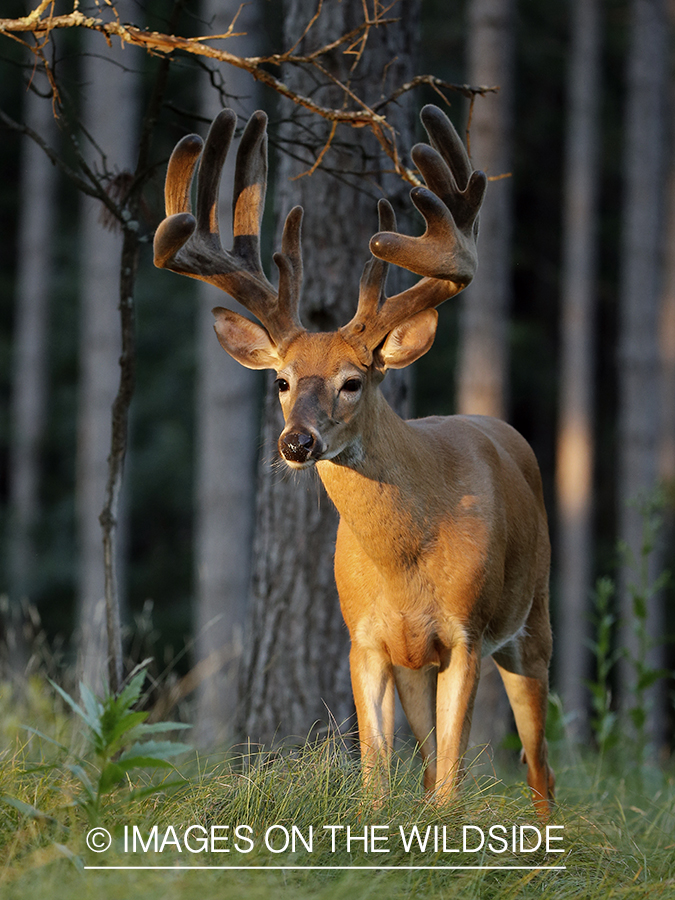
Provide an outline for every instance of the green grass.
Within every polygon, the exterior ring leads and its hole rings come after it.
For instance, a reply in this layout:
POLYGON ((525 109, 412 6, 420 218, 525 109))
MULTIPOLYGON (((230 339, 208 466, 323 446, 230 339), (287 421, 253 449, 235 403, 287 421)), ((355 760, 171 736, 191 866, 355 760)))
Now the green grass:
POLYGON ((419 765, 410 753, 399 754, 394 761, 391 797, 378 808, 362 791, 358 765, 339 737, 274 756, 242 758, 220 754, 207 759, 187 754, 173 771, 128 773, 126 781, 104 796, 97 823, 112 834, 111 849, 98 854, 87 848, 86 836, 92 825, 78 798, 83 786, 68 754, 18 726, 21 720, 83 753, 74 720, 48 690, 36 683, 18 710, 6 691, 0 691, 0 795, 10 796, 13 804, 0 803, 0 895, 7 900, 94 898, 160 900, 228 898, 308 898, 357 900, 412 897, 445 898, 675 898, 675 773, 644 766, 638 771, 630 758, 615 758, 611 765, 560 740, 552 749, 558 784, 558 807, 552 820, 565 854, 490 852, 447 853, 433 847, 434 828, 445 829, 447 847, 462 849, 462 827, 468 824, 470 841, 493 825, 516 826, 536 824, 520 767, 498 777, 484 763, 471 766, 459 800, 441 811, 422 800, 419 765), (181 851, 170 843, 192 825, 192 847, 213 826, 229 826, 229 853, 181 851), (313 827, 312 852, 300 842, 278 854, 266 849, 264 835, 272 825, 276 843, 295 826, 307 840, 313 827), (125 826, 130 836, 135 825, 146 843, 157 826, 158 842, 167 837, 163 852, 125 852, 125 826), (91 865, 244 866, 245 870, 90 870, 91 865), (565 865, 565 870, 448 870, 447 865, 565 865), (403 826, 406 836, 413 825, 431 834, 425 851, 406 852, 398 829, 403 826), (381 851, 364 853, 362 840, 346 847, 347 826, 357 837, 375 825, 381 851), (179 781, 180 785, 143 797, 137 793, 154 780, 154 785, 179 781), (357 870, 365 865, 435 867, 430 869, 357 870), (295 866, 318 866, 314 869, 260 871, 252 866, 295 866), (337 826, 335 852, 326 826, 337 826), (233 832, 236 825, 249 826, 241 830, 239 842, 233 832))

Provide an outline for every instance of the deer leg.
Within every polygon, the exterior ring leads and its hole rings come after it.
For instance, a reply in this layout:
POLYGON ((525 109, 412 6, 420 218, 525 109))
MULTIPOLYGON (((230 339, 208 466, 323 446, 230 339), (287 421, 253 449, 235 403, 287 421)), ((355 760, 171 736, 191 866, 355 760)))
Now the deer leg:
POLYGON ((436 739, 435 728, 437 667, 430 666, 420 669, 411 669, 395 665, 394 670, 395 681, 402 707, 419 748, 423 760, 426 764, 424 771, 424 789, 430 793, 435 787, 436 779, 436 739))
POLYGON ((545 821, 550 814, 554 793, 555 777, 549 765, 545 731, 548 691, 548 681, 547 662, 540 661, 538 665, 516 666, 510 654, 500 651, 494 658, 503 681, 513 712, 519 736, 523 745, 524 759, 527 764, 527 780, 532 792, 534 806, 539 817, 545 821))
POLYGON ((461 778, 462 772, 462 760, 468 744, 473 708, 480 672, 480 642, 472 646, 467 643, 457 643, 449 650, 447 664, 443 663, 439 671, 437 685, 437 767, 436 792, 438 799, 442 801, 452 797, 461 778))
POLYGON ((378 799, 387 793, 389 784, 389 761, 393 744, 395 701, 393 669, 389 658, 371 649, 365 649, 352 642, 350 654, 350 667, 352 686, 357 716, 364 784, 373 789, 378 799))

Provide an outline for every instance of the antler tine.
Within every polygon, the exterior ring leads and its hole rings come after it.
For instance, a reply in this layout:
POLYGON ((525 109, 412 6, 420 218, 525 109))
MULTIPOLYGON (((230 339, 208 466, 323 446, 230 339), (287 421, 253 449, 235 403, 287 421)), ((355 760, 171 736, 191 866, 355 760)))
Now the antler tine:
MULTIPOLYGON (((352 320, 340 330, 347 338, 358 339, 354 343, 361 344, 357 337, 369 334, 377 319, 380 306, 385 298, 386 283, 389 267, 388 263, 372 255, 364 267, 360 282, 358 303, 356 312, 352 320)), ((378 226, 380 231, 396 232, 396 220, 394 211, 389 201, 383 198, 378 201, 378 226)), ((358 346, 366 362, 370 362, 370 354, 368 348, 364 346, 358 346)))
POLYGON ((461 139, 445 114, 436 106, 429 104, 421 110, 420 117, 428 136, 431 146, 438 152, 448 165, 454 176, 455 182, 460 190, 467 184, 473 171, 467 152, 461 139))
POLYGON ((450 121, 441 110, 433 106, 427 106, 422 110, 421 118, 432 145, 418 144, 412 149, 412 156, 428 187, 416 187, 410 192, 411 199, 426 221, 426 232, 418 238, 400 234, 391 229, 380 230, 371 240, 370 249, 374 256, 381 260, 398 265, 424 277, 411 288, 384 300, 377 310, 365 323, 361 302, 355 318, 343 330, 349 338, 363 333, 362 340, 370 353, 392 329, 416 313, 436 306, 460 291, 472 280, 477 264, 476 242, 478 214, 487 183, 484 173, 471 170, 470 162, 460 139, 450 121))
POLYGON ((376 256, 395 263, 420 275, 449 281, 458 286, 452 293, 456 293, 469 283, 475 272, 477 261, 475 242, 477 235, 476 222, 487 184, 485 173, 472 170, 465 149, 451 122, 440 109, 429 104, 422 109, 421 118, 432 145, 416 144, 412 151, 412 158, 424 177, 427 187, 416 187, 411 192, 411 199, 427 222, 427 231, 419 238, 383 233, 376 234, 371 240, 371 250, 376 256))
POLYGON ((203 141, 197 134, 189 134, 179 141, 171 155, 168 166, 165 187, 165 208, 168 216, 191 211, 190 188, 192 177, 203 148, 203 141))
POLYGON ((457 227, 466 230, 473 224, 477 236, 477 219, 488 181, 483 173, 472 169, 471 163, 463 143, 446 115, 434 105, 426 105, 421 112, 421 118, 433 149, 439 154, 445 166, 436 158, 427 160, 428 145, 418 143, 412 152, 413 160, 422 173, 429 188, 450 208, 457 227), (440 179, 436 174, 440 168, 440 179))
POLYGON ((300 205, 291 210, 285 221, 282 238, 282 250, 273 254, 273 259, 279 270, 278 314, 287 325, 287 340, 304 329, 299 318, 299 306, 301 294, 303 274, 303 262, 301 248, 301 229, 303 217, 303 209, 300 205))
POLYGON ((246 262, 252 271, 263 272, 260 257, 260 231, 265 201, 267 182, 267 115, 262 111, 256 111, 251 116, 243 132, 237 153, 233 197, 233 233, 234 237, 233 252, 236 257, 246 262))
MULTIPOLYGON (((158 228, 154 240, 155 265, 211 283, 229 294, 257 317, 279 345, 302 328, 297 313, 297 302, 294 313, 286 298, 280 303, 277 292, 265 276, 260 259, 260 227, 264 204, 267 174, 266 114, 255 112, 247 124, 239 146, 235 169, 233 205, 233 249, 229 252, 222 250, 218 225, 218 197, 221 172, 236 125, 236 114, 231 110, 224 110, 213 120, 203 151, 201 139, 194 134, 183 138, 175 148, 168 166, 165 193, 167 217, 158 228), (200 152, 201 160, 198 175, 196 220, 190 210, 190 187, 200 152)), ((299 258, 299 221, 296 227, 296 257, 299 258)), ((296 273, 293 290, 299 296, 300 284, 296 273)), ((292 268, 301 275, 302 266, 296 262, 292 268)))
POLYGON ((207 245, 211 244, 216 253, 223 251, 220 239, 218 210, 219 190, 222 169, 231 144, 236 125, 236 115, 231 109, 224 109, 212 122, 201 157, 198 173, 197 192, 197 237, 207 245))
POLYGON ((167 217, 158 227, 154 242, 155 265, 197 277, 205 273, 197 269, 197 260, 191 258, 190 250, 195 250, 197 244, 204 244, 211 249, 211 255, 221 253, 218 223, 218 191, 221 170, 230 145, 236 123, 236 116, 232 110, 222 110, 212 124, 205 144, 197 134, 186 135, 176 146, 169 161, 165 185, 165 205, 167 217), (197 200, 197 219, 192 215, 190 197, 192 181, 198 161, 199 165, 197 200), (195 239, 186 246, 196 229, 195 239))
MULTIPOLYGON (((365 266, 360 285, 359 300, 357 311, 357 316, 364 318, 368 316, 370 312, 377 313, 379 306, 385 300, 386 292, 386 283, 389 270, 389 264, 375 256, 365 266)), ((395 212, 389 201, 383 198, 378 201, 378 227, 380 232, 384 231, 396 233, 397 227, 395 212)))
POLYGON ((159 267, 168 267, 173 256, 177 253, 193 232, 197 224, 191 213, 190 188, 194 172, 202 150, 203 140, 197 135, 192 134, 184 137, 175 147, 168 164, 165 186, 165 207, 167 216, 157 229, 154 241, 154 264, 159 267))

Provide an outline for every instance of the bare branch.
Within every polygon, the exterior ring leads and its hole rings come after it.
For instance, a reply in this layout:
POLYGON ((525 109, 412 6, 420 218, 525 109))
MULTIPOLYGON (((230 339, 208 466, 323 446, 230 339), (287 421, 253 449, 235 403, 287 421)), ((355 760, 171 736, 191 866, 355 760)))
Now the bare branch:
POLYGON ((308 175, 312 175, 321 164, 324 157, 331 145, 336 132, 337 124, 335 121, 332 125, 328 139, 310 169, 295 176, 293 180, 295 180, 308 175))
MULTIPOLYGON (((167 56, 180 52, 196 57, 205 57, 245 70, 255 79, 300 106, 336 125, 340 123, 355 127, 367 127, 372 131, 400 177, 414 186, 420 183, 414 172, 401 164, 394 130, 388 122, 383 111, 401 95, 422 85, 430 85, 447 101, 441 90, 455 91, 470 99, 498 89, 493 87, 450 84, 430 75, 421 75, 394 90, 392 94, 371 107, 365 104, 348 85, 332 75, 319 61, 338 46, 346 45, 345 52, 355 56, 352 72, 361 58, 371 28, 387 25, 398 20, 385 17, 397 3, 393 0, 387 7, 376 3, 373 17, 364 2, 364 21, 349 32, 306 55, 294 52, 322 13, 323 0, 319 0, 316 10, 300 39, 286 52, 266 57, 243 57, 209 45, 209 41, 237 36, 234 28, 238 12, 225 34, 186 37, 142 29, 119 20, 112 0, 107 3, 115 17, 113 21, 107 21, 100 17, 83 15, 76 0, 70 13, 53 16, 53 0, 41 0, 38 6, 26 16, 18 19, 0 19, 0 35, 20 40, 20 34, 32 35, 39 46, 31 50, 46 64, 42 51, 52 31, 71 28, 83 28, 100 32, 108 42, 117 37, 122 43, 143 47, 146 51, 167 56), (307 96, 294 91, 265 67, 279 67, 284 64, 314 69, 344 91, 345 101, 341 108, 326 107, 307 96), (347 108, 350 99, 356 108, 347 108)), ((319 155, 323 159, 327 146, 319 155)), ((333 126, 328 146, 335 131, 333 126)))
POLYGON ((447 104, 447 99, 440 93, 440 89, 450 90, 461 94, 473 103, 476 95, 483 96, 487 93, 495 93, 499 91, 499 86, 474 86, 447 82, 433 75, 428 74, 416 76, 408 82, 402 85, 386 98, 373 105, 373 109, 377 112, 398 99, 401 95, 422 85, 430 86, 438 91, 447 104))
POLYGON ((110 196, 101 182, 84 163, 84 161, 75 143, 74 148, 78 158, 78 162, 83 168, 89 180, 82 178, 76 170, 72 169, 56 151, 46 143, 41 136, 26 124, 17 122, 0 109, 0 122, 10 129, 27 136, 37 144, 50 159, 82 193, 96 198, 103 202, 113 216, 117 219, 121 219, 120 207, 110 196))

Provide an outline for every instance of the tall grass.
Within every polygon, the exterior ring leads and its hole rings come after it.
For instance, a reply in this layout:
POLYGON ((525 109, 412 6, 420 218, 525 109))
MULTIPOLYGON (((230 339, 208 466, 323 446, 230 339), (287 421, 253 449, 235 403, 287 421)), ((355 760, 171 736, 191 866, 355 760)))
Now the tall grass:
POLYGON ((141 672, 118 697, 96 698, 83 687, 80 703, 36 676, 18 699, 7 685, 0 684, 0 892, 2 900, 85 900, 89 898, 157 900, 259 898, 278 900, 365 900, 369 898, 559 898, 675 898, 675 766, 657 767, 646 752, 649 689, 669 673, 651 665, 646 623, 648 604, 667 576, 650 580, 649 558, 654 547, 659 518, 645 514, 645 537, 631 587, 637 650, 628 660, 635 673, 629 717, 622 719, 613 708, 611 692, 613 669, 623 652, 615 647, 614 582, 600 580, 595 601, 594 680, 590 683, 597 750, 567 740, 562 706, 553 698, 547 731, 557 782, 557 806, 550 824, 548 853, 544 827, 535 818, 522 770, 494 771, 487 751, 475 753, 458 799, 440 808, 423 798, 419 764, 413 747, 403 748, 392 761, 390 794, 383 800, 365 792, 351 744, 338 733, 294 749, 267 755, 246 747, 205 757, 185 751, 175 766, 170 762, 181 748, 176 741, 154 740, 172 724, 150 725, 132 708, 141 691, 141 672), (544 845, 532 850, 535 827, 543 833, 544 845))
POLYGON ((162 898, 326 898, 428 897, 432 898, 675 897, 675 773, 642 765, 639 779, 628 754, 614 765, 559 738, 551 748, 558 779, 558 807, 551 821, 565 853, 494 851, 504 845, 496 841, 474 852, 480 832, 501 825, 510 840, 513 827, 536 825, 522 771, 492 773, 484 755, 469 769, 460 798, 446 808, 435 808, 422 797, 419 766, 410 748, 397 754, 392 765, 392 793, 379 807, 362 789, 358 764, 341 735, 271 756, 245 749, 238 755, 224 753, 205 759, 194 753, 185 755, 175 770, 152 775, 147 769, 132 770, 102 798, 96 824, 111 833, 111 848, 98 854, 86 847, 92 821, 79 799, 83 788, 72 760, 83 757, 74 715, 67 716, 50 689, 34 684, 21 715, 32 716, 33 733, 21 732, 8 704, 1 710, 5 727, 14 733, 1 755, 0 794, 12 799, 0 805, 0 895, 8 900, 32 898, 162 898), (415 839, 407 851, 399 829, 408 840, 413 825, 427 842, 423 851, 415 839), (35 733, 59 731, 58 746, 35 733), (220 841, 201 847, 213 828, 220 841), (467 852, 461 852, 464 826, 469 826, 467 852), (159 870, 129 869, 140 865, 170 867, 159 870), (185 847, 184 834, 193 825, 188 840, 194 852, 185 847), (498 866, 502 868, 451 868, 447 866, 498 866), (363 833, 376 839, 364 848, 363 833), (176 866, 230 868, 181 869, 176 866), (541 868, 514 869, 515 864, 541 868))

